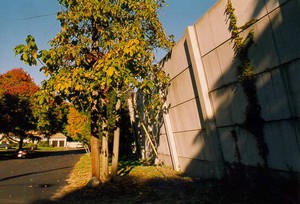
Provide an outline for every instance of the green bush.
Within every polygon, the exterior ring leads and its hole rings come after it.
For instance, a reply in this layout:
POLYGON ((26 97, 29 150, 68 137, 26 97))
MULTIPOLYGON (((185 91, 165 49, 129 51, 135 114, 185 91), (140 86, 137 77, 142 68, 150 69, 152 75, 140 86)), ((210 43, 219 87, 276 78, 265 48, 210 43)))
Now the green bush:
POLYGON ((17 148, 18 147, 18 143, 11 143, 13 142, 9 143, 10 148, 17 148))
POLYGON ((28 143, 24 145, 24 148, 29 148, 35 150, 37 149, 37 145, 33 143, 28 143))
POLYGON ((38 147, 50 147, 49 142, 47 141, 41 141, 38 143, 38 147))

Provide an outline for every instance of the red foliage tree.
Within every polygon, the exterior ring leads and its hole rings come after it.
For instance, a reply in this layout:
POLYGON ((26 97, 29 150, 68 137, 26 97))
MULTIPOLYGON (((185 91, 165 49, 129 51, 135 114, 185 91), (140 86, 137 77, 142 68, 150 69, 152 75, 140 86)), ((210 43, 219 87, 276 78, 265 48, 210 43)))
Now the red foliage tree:
POLYGON ((30 75, 21 68, 16 68, 11 70, 4 74, 0 74, 0 132, 8 134, 11 133, 20 138, 19 148, 22 148, 23 140, 27 135, 28 131, 35 129, 36 123, 33 114, 32 107, 32 99, 35 93, 39 88, 34 82, 30 75))
POLYGON ((23 98, 23 97, 28 98, 32 97, 34 94, 38 89, 38 87, 28 73, 27 73, 21 68, 15 68, 11 70, 4 74, 0 74, 0 94, 7 94, 20 97, 23 98))

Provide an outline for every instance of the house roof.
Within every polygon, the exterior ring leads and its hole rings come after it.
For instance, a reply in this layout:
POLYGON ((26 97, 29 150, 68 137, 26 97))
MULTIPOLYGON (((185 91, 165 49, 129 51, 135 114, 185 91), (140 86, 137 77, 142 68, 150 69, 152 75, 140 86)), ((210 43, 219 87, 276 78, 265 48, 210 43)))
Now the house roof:
POLYGON ((52 134, 51 139, 66 139, 67 138, 64 134, 60 133, 57 133, 53 135, 52 134))

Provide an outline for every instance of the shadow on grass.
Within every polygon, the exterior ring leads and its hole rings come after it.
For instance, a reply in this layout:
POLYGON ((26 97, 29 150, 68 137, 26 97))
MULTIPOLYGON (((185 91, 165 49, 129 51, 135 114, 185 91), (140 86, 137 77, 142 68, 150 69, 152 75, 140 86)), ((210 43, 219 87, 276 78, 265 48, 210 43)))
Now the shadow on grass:
POLYGON ((201 201, 209 200, 213 200, 214 195, 211 191, 216 191, 211 187, 214 185, 208 185, 203 182, 192 180, 188 180, 172 178, 156 178, 144 180, 141 180, 136 177, 130 176, 122 176, 103 184, 96 188, 90 188, 86 187, 72 192, 57 200, 53 201, 40 200, 33 203, 33 204, 46 203, 114 203, 155 203, 159 202, 166 203, 183 203, 188 201, 190 202, 201 203, 201 201), (203 195, 199 194, 203 193, 203 195))
POLYGON ((286 179, 282 177, 274 177, 269 175, 254 173, 247 170, 246 174, 241 174, 241 170, 237 175, 233 172, 232 176, 221 180, 204 180, 186 177, 172 177, 143 179, 129 175, 118 177, 95 188, 91 188, 85 187, 72 192, 59 199, 53 201, 49 200, 39 200, 31 204, 47 203, 51 204, 62 203, 147 203, 256 203, 300 203, 299 191, 300 192, 299 184, 296 180, 286 179))

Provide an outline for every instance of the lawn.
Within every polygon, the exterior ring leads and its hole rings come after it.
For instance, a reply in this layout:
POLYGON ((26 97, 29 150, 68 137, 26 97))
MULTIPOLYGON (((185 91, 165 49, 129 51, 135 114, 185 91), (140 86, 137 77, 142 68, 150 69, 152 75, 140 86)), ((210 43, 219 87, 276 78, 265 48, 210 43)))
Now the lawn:
POLYGON ((119 172, 120 176, 100 185, 101 186, 95 188, 87 187, 86 185, 90 178, 90 157, 86 153, 76 165, 71 174, 68 180, 68 185, 58 191, 53 197, 51 203, 146 203, 300 203, 299 190, 299 185, 295 181, 285 180, 273 177, 261 177, 256 175, 252 175, 251 179, 237 175, 223 180, 204 180, 196 178, 185 177, 166 166, 148 166, 138 162, 123 162, 123 165, 119 172))
POLYGON ((67 149, 64 147, 40 147, 40 145, 37 149, 37 151, 62 151, 67 149))

